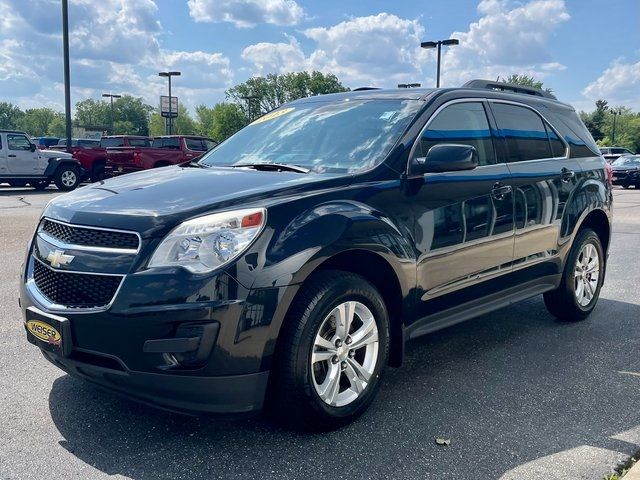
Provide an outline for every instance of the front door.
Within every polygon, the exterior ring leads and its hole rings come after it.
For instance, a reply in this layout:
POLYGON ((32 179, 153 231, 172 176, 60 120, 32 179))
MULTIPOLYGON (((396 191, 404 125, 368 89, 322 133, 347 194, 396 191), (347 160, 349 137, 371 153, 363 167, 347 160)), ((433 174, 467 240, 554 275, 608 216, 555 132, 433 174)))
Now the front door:
POLYGON ((419 256, 417 267, 419 303, 419 315, 430 315, 445 307, 447 302, 430 302, 438 297, 511 271, 514 238, 513 217, 513 198, 510 185, 510 174, 506 164, 498 162, 486 109, 486 103, 479 99, 453 102, 440 107, 431 118, 422 133, 414 156, 424 157, 432 146, 442 143, 471 145, 477 149, 479 165, 475 170, 426 174, 419 185, 411 203, 415 214, 415 238, 419 256))
POLYGON ((38 155, 37 151, 32 151, 32 145, 29 139, 26 135, 18 133, 6 133, 7 144, 6 148, 8 173, 18 175, 26 175, 24 176, 38 175, 42 173, 38 163, 38 155))

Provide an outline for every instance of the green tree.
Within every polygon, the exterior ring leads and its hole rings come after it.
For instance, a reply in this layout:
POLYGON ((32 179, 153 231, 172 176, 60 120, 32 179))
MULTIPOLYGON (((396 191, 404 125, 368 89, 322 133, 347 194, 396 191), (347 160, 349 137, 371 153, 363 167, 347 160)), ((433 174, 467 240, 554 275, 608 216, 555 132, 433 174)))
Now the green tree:
POLYGON ((113 132, 114 135, 139 135, 138 131, 133 123, 127 120, 124 121, 120 120, 114 121, 113 132))
POLYGON ((54 120, 59 113, 50 108, 33 108, 25 111, 18 124, 18 128, 25 131, 32 136, 42 136, 47 135, 50 123, 54 120))
POLYGON ((0 102, 0 129, 9 129, 9 130, 18 128, 21 119, 24 113, 20 108, 10 103, 6 102, 0 102))
MULTIPOLYGON (((114 102, 114 131, 117 122, 121 131, 126 126, 128 130, 125 134, 140 135, 149 135, 149 117, 153 111, 153 107, 145 103, 142 98, 138 98, 128 95, 124 95, 114 102)), ((110 120, 110 104, 109 106, 109 120, 110 120)), ((112 121, 108 122, 110 126, 112 121)))
MULTIPOLYGON (((178 108, 178 117, 174 118, 173 121, 172 134, 188 135, 199 134, 198 126, 185 107, 181 103, 178 108)), ((159 109, 155 109, 150 117, 149 126, 149 134, 153 136, 160 136, 166 134, 166 119, 160 115, 159 109)))
POLYGON ((315 95, 347 91, 348 89, 342 85, 335 75, 315 72, 294 72, 281 75, 275 74, 269 74, 265 77, 253 77, 242 83, 233 87, 226 92, 226 96, 241 107, 249 119, 254 119, 276 108, 282 104, 296 99, 315 95))
POLYGON ((214 107, 210 108, 203 105, 198 106, 196 109, 198 132, 220 142, 232 135, 242 128, 248 123, 248 119, 242 110, 237 104, 231 103, 217 103, 214 107))
POLYGON ((103 127, 106 129, 110 124, 110 103, 103 101, 89 98, 76 103, 75 108, 75 123, 79 126, 103 127))
POLYGON ((497 81, 502 81, 512 84, 525 86, 543 90, 549 93, 553 93, 552 89, 543 87, 543 82, 538 80, 531 76, 524 74, 512 74, 505 79, 501 80, 498 75, 497 81))
POLYGON ((66 127, 65 118, 64 114, 56 113, 56 115, 50 123, 47 129, 47 135, 55 137, 64 137, 66 133, 66 127))

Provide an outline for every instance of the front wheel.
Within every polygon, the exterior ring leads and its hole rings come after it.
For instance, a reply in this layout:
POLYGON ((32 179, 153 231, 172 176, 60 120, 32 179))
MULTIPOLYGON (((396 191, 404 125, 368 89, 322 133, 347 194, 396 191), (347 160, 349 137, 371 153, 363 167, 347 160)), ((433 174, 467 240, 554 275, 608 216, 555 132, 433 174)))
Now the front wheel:
POLYGON ((388 356, 388 314, 380 293, 365 279, 352 273, 337 271, 326 271, 315 275, 303 286, 289 312, 281 335, 274 374, 275 405, 284 420, 296 426, 314 430, 331 430, 347 424, 364 412, 375 397, 378 388, 380 375, 388 356))
POLYGON ((78 169, 73 165, 63 165, 58 168, 55 174, 54 179, 54 183, 56 184, 57 188, 63 191, 68 191, 72 190, 76 188, 80 182, 79 173, 78 169))
POLYGON ((599 237, 593 230, 586 228, 578 233, 567 259, 561 283, 558 289, 544 294, 544 300, 548 311, 561 320, 570 321, 585 320, 594 308, 598 300, 603 281, 605 268, 605 260, 604 251, 599 237))

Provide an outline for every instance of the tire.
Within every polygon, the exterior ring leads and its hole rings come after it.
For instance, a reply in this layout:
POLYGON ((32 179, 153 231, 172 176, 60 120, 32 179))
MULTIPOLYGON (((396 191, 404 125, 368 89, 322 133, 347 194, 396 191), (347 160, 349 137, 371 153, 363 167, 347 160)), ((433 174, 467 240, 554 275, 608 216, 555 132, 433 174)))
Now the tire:
POLYGON ((560 286, 555 290, 544 294, 545 305, 550 313, 563 321, 580 321, 586 319, 594 308, 598 300, 604 277, 606 260, 600 239, 593 230, 586 228, 578 232, 566 262, 560 286), (597 265, 586 271, 582 271, 584 262, 597 254, 597 265), (598 275, 594 282, 593 275, 598 275), (584 273, 585 277, 578 276, 584 273))
POLYGON ((101 162, 97 162, 99 163, 94 164, 93 169, 92 167, 90 178, 91 182, 96 182, 101 181, 105 179, 105 163, 101 162))
POLYGON ((272 396, 274 411, 282 420, 295 428, 317 431, 326 431, 336 429, 353 421, 366 410, 376 395, 382 371, 387 362, 388 354, 389 333, 387 309, 380 293, 362 277, 351 273, 333 270, 317 273, 305 283, 290 308, 279 338, 273 373, 272 396), (348 317, 339 313, 352 312, 351 336, 337 340, 344 332, 341 322, 333 323, 332 319, 348 317), (361 345, 351 350, 349 345, 361 345), (316 361, 312 364, 312 353, 316 361))
POLYGON ((70 191, 75 189, 78 185, 80 181, 79 171, 77 167, 71 164, 62 164, 56 171, 54 175, 54 182, 58 189, 64 191, 70 191))
POLYGON ((629 189, 630 187, 630 185, 629 184, 625 184, 621 186, 625 189, 629 189))
POLYGON ((50 182, 49 180, 41 180, 37 181, 33 181, 28 184, 36 190, 40 191, 44 190, 49 186, 50 182))

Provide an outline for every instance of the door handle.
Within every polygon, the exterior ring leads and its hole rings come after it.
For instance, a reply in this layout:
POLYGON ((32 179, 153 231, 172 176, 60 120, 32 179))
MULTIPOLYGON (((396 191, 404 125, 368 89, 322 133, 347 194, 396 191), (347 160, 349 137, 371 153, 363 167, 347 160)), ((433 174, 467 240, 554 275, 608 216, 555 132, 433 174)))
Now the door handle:
POLYGON ((8 157, 13 158, 17 157, 16 156, 15 154, 9 154, 8 157))
POLYGON ((494 185, 491 191, 491 195, 494 199, 499 200, 504 200, 506 195, 512 192, 512 187, 509 185, 503 185, 499 182, 494 184, 494 185))
POLYGON ((571 170, 570 170, 565 167, 566 168, 562 168, 561 173, 561 180, 566 183, 573 179, 575 176, 575 172, 571 170))

